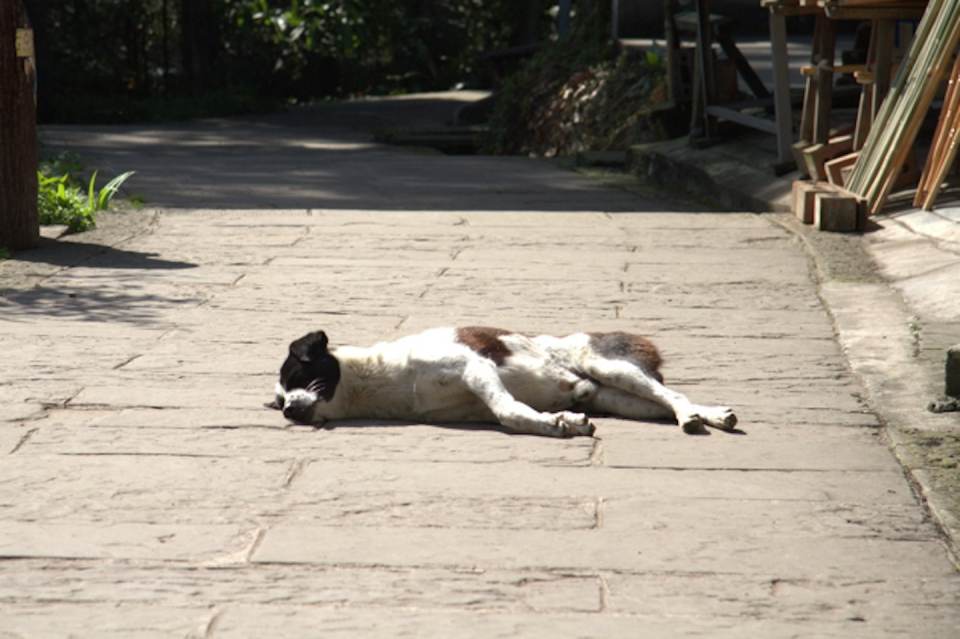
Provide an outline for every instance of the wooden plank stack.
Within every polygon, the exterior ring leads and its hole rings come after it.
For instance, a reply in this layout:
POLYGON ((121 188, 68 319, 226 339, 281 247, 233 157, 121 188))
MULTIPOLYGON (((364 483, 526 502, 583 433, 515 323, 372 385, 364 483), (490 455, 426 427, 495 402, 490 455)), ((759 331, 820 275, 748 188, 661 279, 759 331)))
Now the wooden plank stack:
POLYGON ((955 0, 931 0, 918 27, 917 32, 872 126, 844 188, 862 200, 868 214, 874 214, 882 208, 895 184, 913 147, 914 141, 951 59, 960 37, 960 3, 955 0))
POLYGON ((948 171, 956 158, 960 134, 960 73, 960 57, 958 57, 953 69, 932 146, 915 197, 914 206, 921 207, 925 210, 931 210, 948 171))

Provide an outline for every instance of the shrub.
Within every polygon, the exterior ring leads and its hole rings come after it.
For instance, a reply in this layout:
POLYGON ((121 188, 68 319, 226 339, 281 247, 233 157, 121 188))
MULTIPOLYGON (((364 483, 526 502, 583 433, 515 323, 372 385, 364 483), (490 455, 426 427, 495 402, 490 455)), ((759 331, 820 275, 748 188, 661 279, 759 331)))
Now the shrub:
POLYGON ((665 96, 665 69, 661 57, 654 52, 624 53, 617 55, 603 32, 588 25, 582 25, 566 38, 552 43, 540 51, 505 82, 499 95, 484 145, 487 152, 502 154, 520 154, 550 157, 568 155, 587 150, 620 150, 632 144, 659 139, 663 135, 651 118, 652 106, 665 96))
POLYGON ((88 230, 96 225, 96 212, 109 209, 113 197, 122 185, 135 172, 129 171, 116 177, 97 192, 96 185, 97 171, 95 171, 84 193, 78 178, 73 177, 72 172, 83 168, 74 154, 62 153, 42 164, 41 169, 38 173, 38 212, 41 225, 67 225, 72 232, 80 232, 88 230))

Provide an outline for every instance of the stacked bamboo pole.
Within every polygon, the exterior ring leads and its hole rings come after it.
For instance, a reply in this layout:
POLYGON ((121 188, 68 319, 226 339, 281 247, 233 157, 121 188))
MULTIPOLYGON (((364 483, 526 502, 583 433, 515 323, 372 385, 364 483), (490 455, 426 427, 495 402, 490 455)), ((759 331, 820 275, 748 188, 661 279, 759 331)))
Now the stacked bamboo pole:
POLYGON ((934 97, 944 72, 960 37, 960 3, 956 0, 931 0, 919 25, 913 41, 875 120, 849 178, 846 189, 865 200, 868 212, 874 214, 882 208, 914 143, 918 131, 934 97))
POLYGON ((960 67, 960 55, 954 65, 937 128, 933 141, 914 201, 914 206, 921 207, 925 210, 931 210, 948 171, 956 157, 960 140, 960 67))

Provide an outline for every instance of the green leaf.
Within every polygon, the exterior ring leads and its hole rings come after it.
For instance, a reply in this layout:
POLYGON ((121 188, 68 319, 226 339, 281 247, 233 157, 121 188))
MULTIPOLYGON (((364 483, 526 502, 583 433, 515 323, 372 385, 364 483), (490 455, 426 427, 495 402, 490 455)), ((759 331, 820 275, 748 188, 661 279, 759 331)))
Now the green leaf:
POLYGON ((110 201, 125 181, 130 177, 135 174, 135 171, 128 171, 116 177, 108 183, 100 192, 98 200, 95 209, 98 210, 105 210, 109 207, 110 201))
POLYGON ((95 182, 98 172, 99 171, 95 170, 91 178, 88 189, 88 207, 92 209, 95 208, 95 204, 96 200, 95 195, 95 182))

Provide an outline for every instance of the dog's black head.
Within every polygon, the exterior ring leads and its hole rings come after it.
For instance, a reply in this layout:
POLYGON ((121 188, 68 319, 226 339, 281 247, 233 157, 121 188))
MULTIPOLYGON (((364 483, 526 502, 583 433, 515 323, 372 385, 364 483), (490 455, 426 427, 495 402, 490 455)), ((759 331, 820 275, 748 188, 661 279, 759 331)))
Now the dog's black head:
POLYGON ((282 410, 286 418, 299 423, 314 423, 313 408, 320 401, 329 402, 334 396, 340 377, 340 367, 336 357, 328 351, 328 339, 324 331, 316 331, 299 338, 290 344, 288 356, 282 366, 274 400, 268 407, 282 410))

